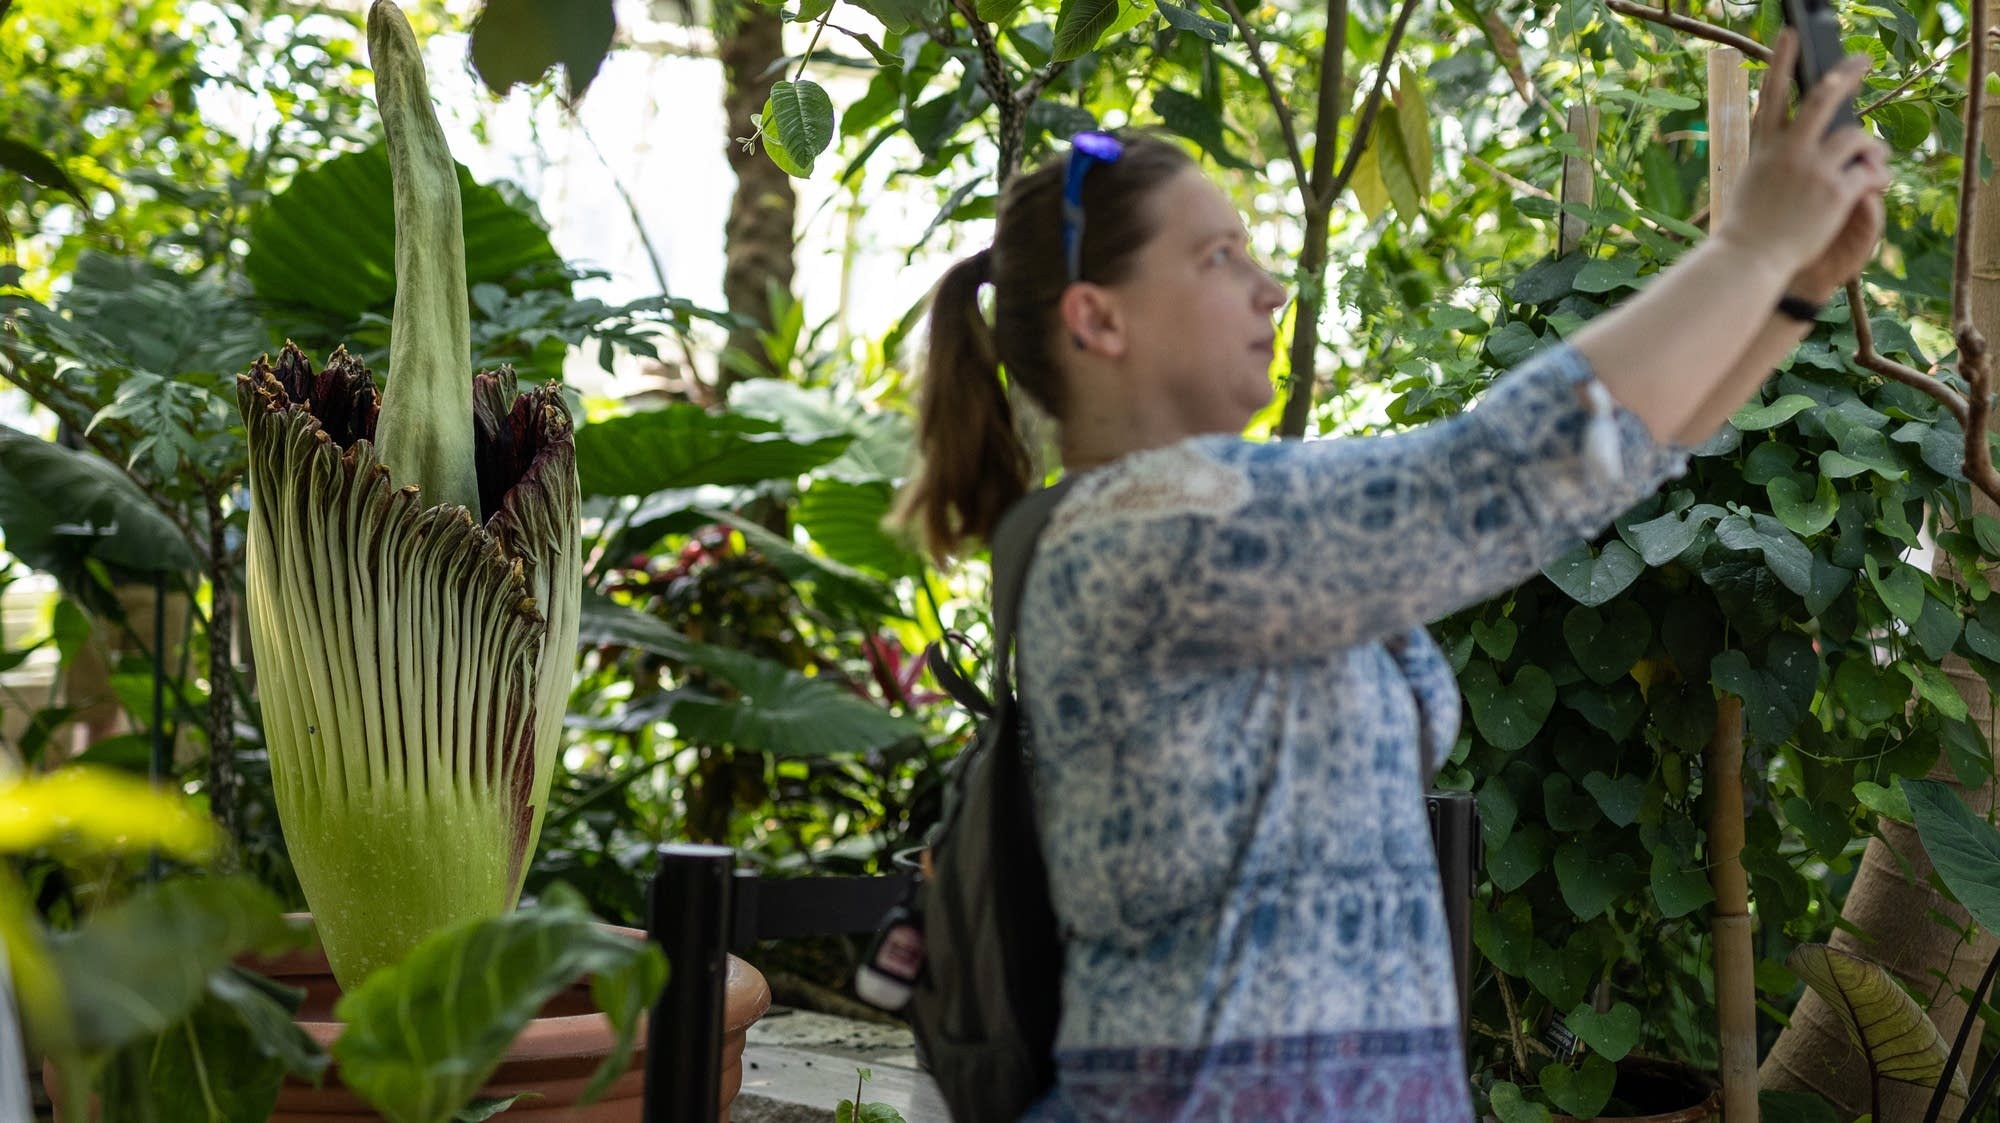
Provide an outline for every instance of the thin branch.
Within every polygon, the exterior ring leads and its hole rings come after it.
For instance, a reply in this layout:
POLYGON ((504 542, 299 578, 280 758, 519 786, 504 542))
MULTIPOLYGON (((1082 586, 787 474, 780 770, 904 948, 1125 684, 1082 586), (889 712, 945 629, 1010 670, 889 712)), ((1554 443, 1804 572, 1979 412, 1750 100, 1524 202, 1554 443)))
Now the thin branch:
POLYGON ((1237 0, 1219 0, 1248 47, 1252 62, 1276 114, 1297 181, 1309 208, 1312 204, 1310 182, 1306 163, 1296 135, 1292 112, 1279 85, 1268 68, 1261 41, 1241 10, 1237 0))
POLYGON ((1966 399, 1940 379, 1880 355, 1875 350, 1872 337, 1872 329, 1867 320, 1860 281, 1856 279, 1849 282, 1846 289, 1857 341, 1856 363, 1871 372, 1915 388, 1941 403, 1959 423, 1963 431, 1969 431, 1969 409, 1966 399))
POLYGON ((1013 95, 1017 105, 1024 110, 1028 108, 1053 80, 1061 74, 1067 67, 1066 63, 1051 62, 1028 79, 1013 95))
POLYGON ((806 66, 810 60, 827 25, 834 6, 830 5, 817 22, 812 36, 805 51, 800 57, 799 64, 793 79, 795 83, 802 78, 806 66))
POLYGON ((1521 1028, 1521 1020, 1516 1002, 1508 983, 1506 973, 1495 970, 1494 976, 1508 1019, 1508 1036, 1520 1074, 1525 1078, 1531 1071, 1526 1052, 1525 1037, 1521 1028))
POLYGON ((1904 81, 1886 93, 1857 110, 1858 115, 1866 117, 1901 94, 1923 77, 1950 60, 1956 52, 1948 51, 1943 55, 1934 59, 1924 67, 1908 76, 1904 81))
MULTIPOLYGON (((1340 171, 1331 184, 1321 185, 1322 176, 1316 178, 1315 187, 1319 198, 1329 202, 1339 196, 1351 178, 1368 141, 1370 131, 1384 96, 1389 68, 1418 0, 1404 0, 1384 49, 1374 84, 1364 105, 1354 134, 1349 143, 1340 171)), ((1331 163, 1331 150, 1323 144, 1315 154, 1315 173, 1331 163)))
POLYGON ((1702 39, 1737 48, 1746 55, 1768 63, 1771 55, 1770 49, 1742 34, 1677 13, 1652 7, 1630 0, 1605 0, 1611 10, 1643 21, 1658 24, 1702 39))

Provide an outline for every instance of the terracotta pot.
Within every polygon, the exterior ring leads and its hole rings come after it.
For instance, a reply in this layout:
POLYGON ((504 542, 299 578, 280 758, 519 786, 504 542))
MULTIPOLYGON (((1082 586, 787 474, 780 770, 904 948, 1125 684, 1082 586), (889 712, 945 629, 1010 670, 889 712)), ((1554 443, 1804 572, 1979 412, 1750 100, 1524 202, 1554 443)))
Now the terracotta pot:
MULTIPOLYGON (((1721 1097, 1718 1085, 1706 1074, 1682 1063, 1647 1057, 1629 1056, 1618 1064, 1618 1074, 1613 1097, 1654 1114, 1599 1116, 1595 1120, 1617 1120, 1621 1123, 1699 1123, 1721 1117, 1721 1097)), ((1555 1113, 1551 1123, 1594 1123, 1555 1113)))
MULTIPOLYGON (((613 1037, 608 1019, 594 1010, 587 984, 577 983, 545 1006, 542 1015, 525 1027, 479 1095, 501 1097, 536 1091, 503 1114, 504 1118, 567 1123, 637 1123, 642 1118, 644 1029, 629 1066, 599 1099, 581 1108, 574 1103, 609 1050, 613 1037)), ((720 1123, 729 1123, 729 1106, 741 1086, 743 1050, 748 1029, 770 1006, 769 986, 757 969, 731 956, 726 986, 720 1123)), ((308 993, 295 1019, 323 1048, 329 1046, 343 1028, 330 1012, 340 993, 322 954, 317 948, 254 964, 255 970, 308 993)), ((339 1083, 337 1067, 330 1069, 319 1087, 288 1077, 279 1095, 271 1123, 345 1123, 379 1118, 373 1109, 339 1083)), ((645 932, 623 927, 613 930, 644 940, 645 932)))

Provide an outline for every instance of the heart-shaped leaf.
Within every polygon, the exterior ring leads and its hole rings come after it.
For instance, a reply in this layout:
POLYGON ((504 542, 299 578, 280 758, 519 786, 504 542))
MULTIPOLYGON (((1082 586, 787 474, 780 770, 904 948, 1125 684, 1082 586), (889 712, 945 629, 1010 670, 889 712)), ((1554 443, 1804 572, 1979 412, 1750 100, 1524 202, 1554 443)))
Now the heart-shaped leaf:
POLYGON ((1543 568, 1542 573, 1573 599, 1583 605, 1592 606, 1604 604, 1631 585, 1645 569, 1645 563, 1638 553, 1621 541, 1615 539, 1606 543, 1600 551, 1594 551, 1586 544, 1551 562, 1543 568))
POLYGON ((1621 536, 1637 550, 1646 564, 1652 566, 1664 565, 1688 549, 1698 538, 1703 528, 1727 513, 1723 508, 1710 504, 1698 504, 1682 512, 1673 512, 1621 529, 1621 536))
MULTIPOLYGON (((1861 1049, 1876 1077, 1933 1087, 1947 1070, 1948 1047, 1937 1027, 1908 993, 1880 966, 1822 944, 1803 944, 1793 951, 1786 964, 1816 991, 1846 1028, 1850 1041, 1861 1049)), ((1965 1078, 1955 1066, 1950 1066, 1951 1087, 1961 1097, 1967 1093, 1965 1078)))
POLYGON ((1785 800, 1782 805, 1786 821, 1798 830, 1807 843, 1824 858, 1832 860, 1839 856, 1854 836, 1845 809, 1829 804, 1810 804, 1803 798, 1794 796, 1785 800))
POLYGON ((1624 681, 1606 687, 1584 682, 1564 687, 1560 696, 1564 705, 1581 715, 1594 727, 1605 732, 1614 740, 1622 741, 1629 737, 1646 712, 1646 701, 1634 682, 1624 681))
POLYGON ((1649 886, 1664 918, 1673 919, 1690 913, 1714 900, 1713 888, 1703 870, 1682 866, 1673 854, 1663 848, 1653 851, 1649 886))
POLYGON ((1555 702, 1556 692, 1553 680, 1545 670, 1533 665, 1521 668, 1512 684, 1503 685, 1493 665, 1481 660, 1469 664, 1459 681, 1479 733, 1492 745, 1509 753, 1525 746, 1542 727, 1555 702))
POLYGON ((1838 497, 1831 479, 1823 476, 1803 487, 1797 477, 1781 476, 1770 481, 1766 488, 1777 519, 1793 532, 1803 536, 1817 534, 1831 525, 1838 510, 1838 497))
POLYGON ((1652 626, 1646 611, 1632 601, 1623 601, 1600 609, 1585 605, 1574 607, 1565 615, 1562 627, 1566 644, 1583 672, 1595 683, 1609 683, 1624 677, 1636 661, 1644 654, 1652 640, 1652 626))
POLYGON ((1495 909, 1480 908, 1473 910, 1473 939, 1481 954, 1498 969, 1516 977, 1523 976, 1534 954, 1533 917, 1527 900, 1519 896, 1510 896, 1495 909))
POLYGON ((1518 634, 1518 626, 1509 618, 1503 616, 1490 623, 1483 620, 1473 620, 1469 627, 1470 634, 1481 650, 1497 661, 1503 662, 1511 656, 1518 634))
POLYGON ((1489 1102, 1500 1123, 1551 1123, 1552 1116, 1546 1106, 1527 1100, 1518 1085, 1508 1081, 1497 1081, 1489 1091, 1489 1102))
POLYGON ((1783 395, 1769 404, 1748 404, 1739 409, 1730 419, 1730 424, 1742 431, 1759 431, 1771 429, 1790 420, 1800 413, 1817 405, 1814 399, 1805 395, 1793 393, 1783 395))
POLYGON ((1618 827, 1629 826, 1636 820, 1643 803, 1646 783, 1642 777, 1629 773, 1613 778, 1601 772, 1590 772, 1583 781, 1583 787, 1593 795, 1607 818, 1618 827))
POLYGON ((1639 1011, 1627 1002, 1619 1001, 1608 1011, 1600 1013, 1587 1005, 1579 1004, 1564 1017, 1565 1023, 1576 1036, 1607 1061, 1614 1063, 1623 1058, 1638 1044, 1641 1028, 1639 1011))
POLYGON ((1578 788, 1567 774, 1556 773, 1545 777, 1542 785, 1544 814, 1549 825, 1557 831, 1574 832, 1586 830, 1597 822, 1601 813, 1595 800, 1586 792, 1578 788))
POLYGON ((1544 1067, 1539 1076, 1542 1089, 1554 1104, 1568 1114, 1584 1120, 1595 1119, 1608 1101, 1616 1081, 1615 1065, 1592 1052, 1585 1056, 1580 1067, 1574 1070, 1560 1063, 1552 1063, 1544 1067))
POLYGON ((1604 912, 1613 902, 1630 893, 1641 883, 1638 869, 1631 856, 1623 851, 1606 853, 1600 844, 1592 840, 1574 839, 1558 846, 1553 864, 1564 902, 1578 920, 1591 920, 1604 912))
POLYGON ((1789 589, 1803 597, 1812 588, 1812 553, 1782 522, 1767 515, 1754 514, 1748 517, 1730 514, 1716 524, 1717 539, 1729 549, 1761 552, 1768 568, 1789 589))
POLYGON ((1536 952, 1527 972, 1528 981, 1556 1007, 1566 1009, 1582 1002, 1591 984, 1595 981, 1602 969, 1601 958, 1583 934, 1573 935, 1563 948, 1558 950, 1538 941, 1536 952))
POLYGON ((1550 837, 1547 830, 1538 823, 1521 824, 1499 847, 1492 850, 1487 859, 1487 873, 1497 888, 1510 892, 1525 884, 1537 873, 1546 868, 1550 849, 1550 837))

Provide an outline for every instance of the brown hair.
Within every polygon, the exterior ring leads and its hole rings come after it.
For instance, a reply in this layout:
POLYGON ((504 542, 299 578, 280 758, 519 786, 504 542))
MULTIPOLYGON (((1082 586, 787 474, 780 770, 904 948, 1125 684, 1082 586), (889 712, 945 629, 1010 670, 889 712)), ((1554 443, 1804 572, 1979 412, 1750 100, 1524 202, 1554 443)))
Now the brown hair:
MULTIPOLYGON (((1058 421, 1065 415, 1066 389, 1051 347, 1058 318, 1058 303, 1069 282, 1062 241, 1062 197, 1067 159, 1051 159, 1009 184, 1000 201, 993 245, 952 266, 933 293, 917 426, 919 465, 899 498, 891 522, 915 526, 932 555, 942 561, 961 552, 969 539, 988 540, 1003 512, 1029 491, 1032 458, 1017 430, 1002 375, 1058 421), (979 302, 980 286, 993 284, 993 323, 989 327, 979 302)), ((1173 143, 1143 134, 1120 134, 1125 151, 1117 161, 1092 166, 1084 179, 1082 197, 1086 218, 1081 249, 1082 277, 1095 283, 1114 284, 1129 276, 1135 255, 1155 233, 1157 221, 1146 201, 1150 193, 1194 162, 1173 143)))

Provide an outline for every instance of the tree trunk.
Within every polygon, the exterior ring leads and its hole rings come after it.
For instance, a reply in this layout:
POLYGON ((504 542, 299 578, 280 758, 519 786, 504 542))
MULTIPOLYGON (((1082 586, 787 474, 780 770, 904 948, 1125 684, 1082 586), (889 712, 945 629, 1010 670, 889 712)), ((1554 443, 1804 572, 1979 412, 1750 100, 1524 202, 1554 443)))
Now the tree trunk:
MULTIPOLYGON (((1985 964, 2000 947, 2000 938, 1983 931, 1969 947, 1928 915, 1934 910, 1962 926, 1970 922, 1964 910, 1948 903, 1928 884, 1933 868, 1913 828, 1884 819, 1880 838, 1871 839, 1842 913, 1843 919, 1876 939, 1866 943, 1846 931, 1836 931, 1830 942, 1837 948, 1881 962, 1920 995, 1935 995, 1929 1014, 1950 1041, 1967 1009, 1955 992, 1976 986, 1985 964), (1938 973, 1949 975, 1949 986, 1940 986, 1938 973)), ((1761 1068, 1766 1087, 1814 1090, 1851 1116, 1868 1110, 1867 1076, 1832 1011, 1809 990, 1761 1068)), ((2000 334, 2000 194, 1989 189, 1979 192, 1970 298, 1971 321, 1991 340, 2000 334)), ((1943 665, 1991 750, 2000 737, 1988 684, 1961 659, 1951 655, 1943 665)), ((1881 1120, 1921 1119, 1930 1090, 1884 1081, 1881 1120)), ((1965 792, 1941 760, 1930 776, 1953 785, 1977 813, 1990 815, 1996 800, 1992 781, 1976 792, 1965 792)), ((1932 571, 1941 581, 1960 581, 1951 557, 1941 552, 1934 557, 1932 571)), ((1982 1024, 1976 1020, 1960 1065, 1969 1074, 1977 1058, 1982 1024)), ((1978 489, 1971 489, 1974 512, 2000 517, 2000 509, 1978 489)), ((1981 117, 1984 131, 2000 128, 2000 109, 1989 106, 1981 117)), ((1964 1100, 1952 1095, 1941 1118, 1957 1120, 1964 1100)))
MULTIPOLYGON (((752 115, 761 112, 774 83, 782 77, 784 23, 776 8, 754 3, 735 4, 718 42, 726 79, 725 108, 728 121, 728 159, 738 181, 725 229, 724 295, 728 311, 756 325, 732 330, 727 346, 764 373, 776 375, 756 335, 773 324, 771 287, 788 293, 794 276, 794 235, 795 196, 789 177, 760 150, 749 154, 734 139, 753 135, 752 115)), ((745 374, 724 365, 717 374, 719 391, 745 374)))

